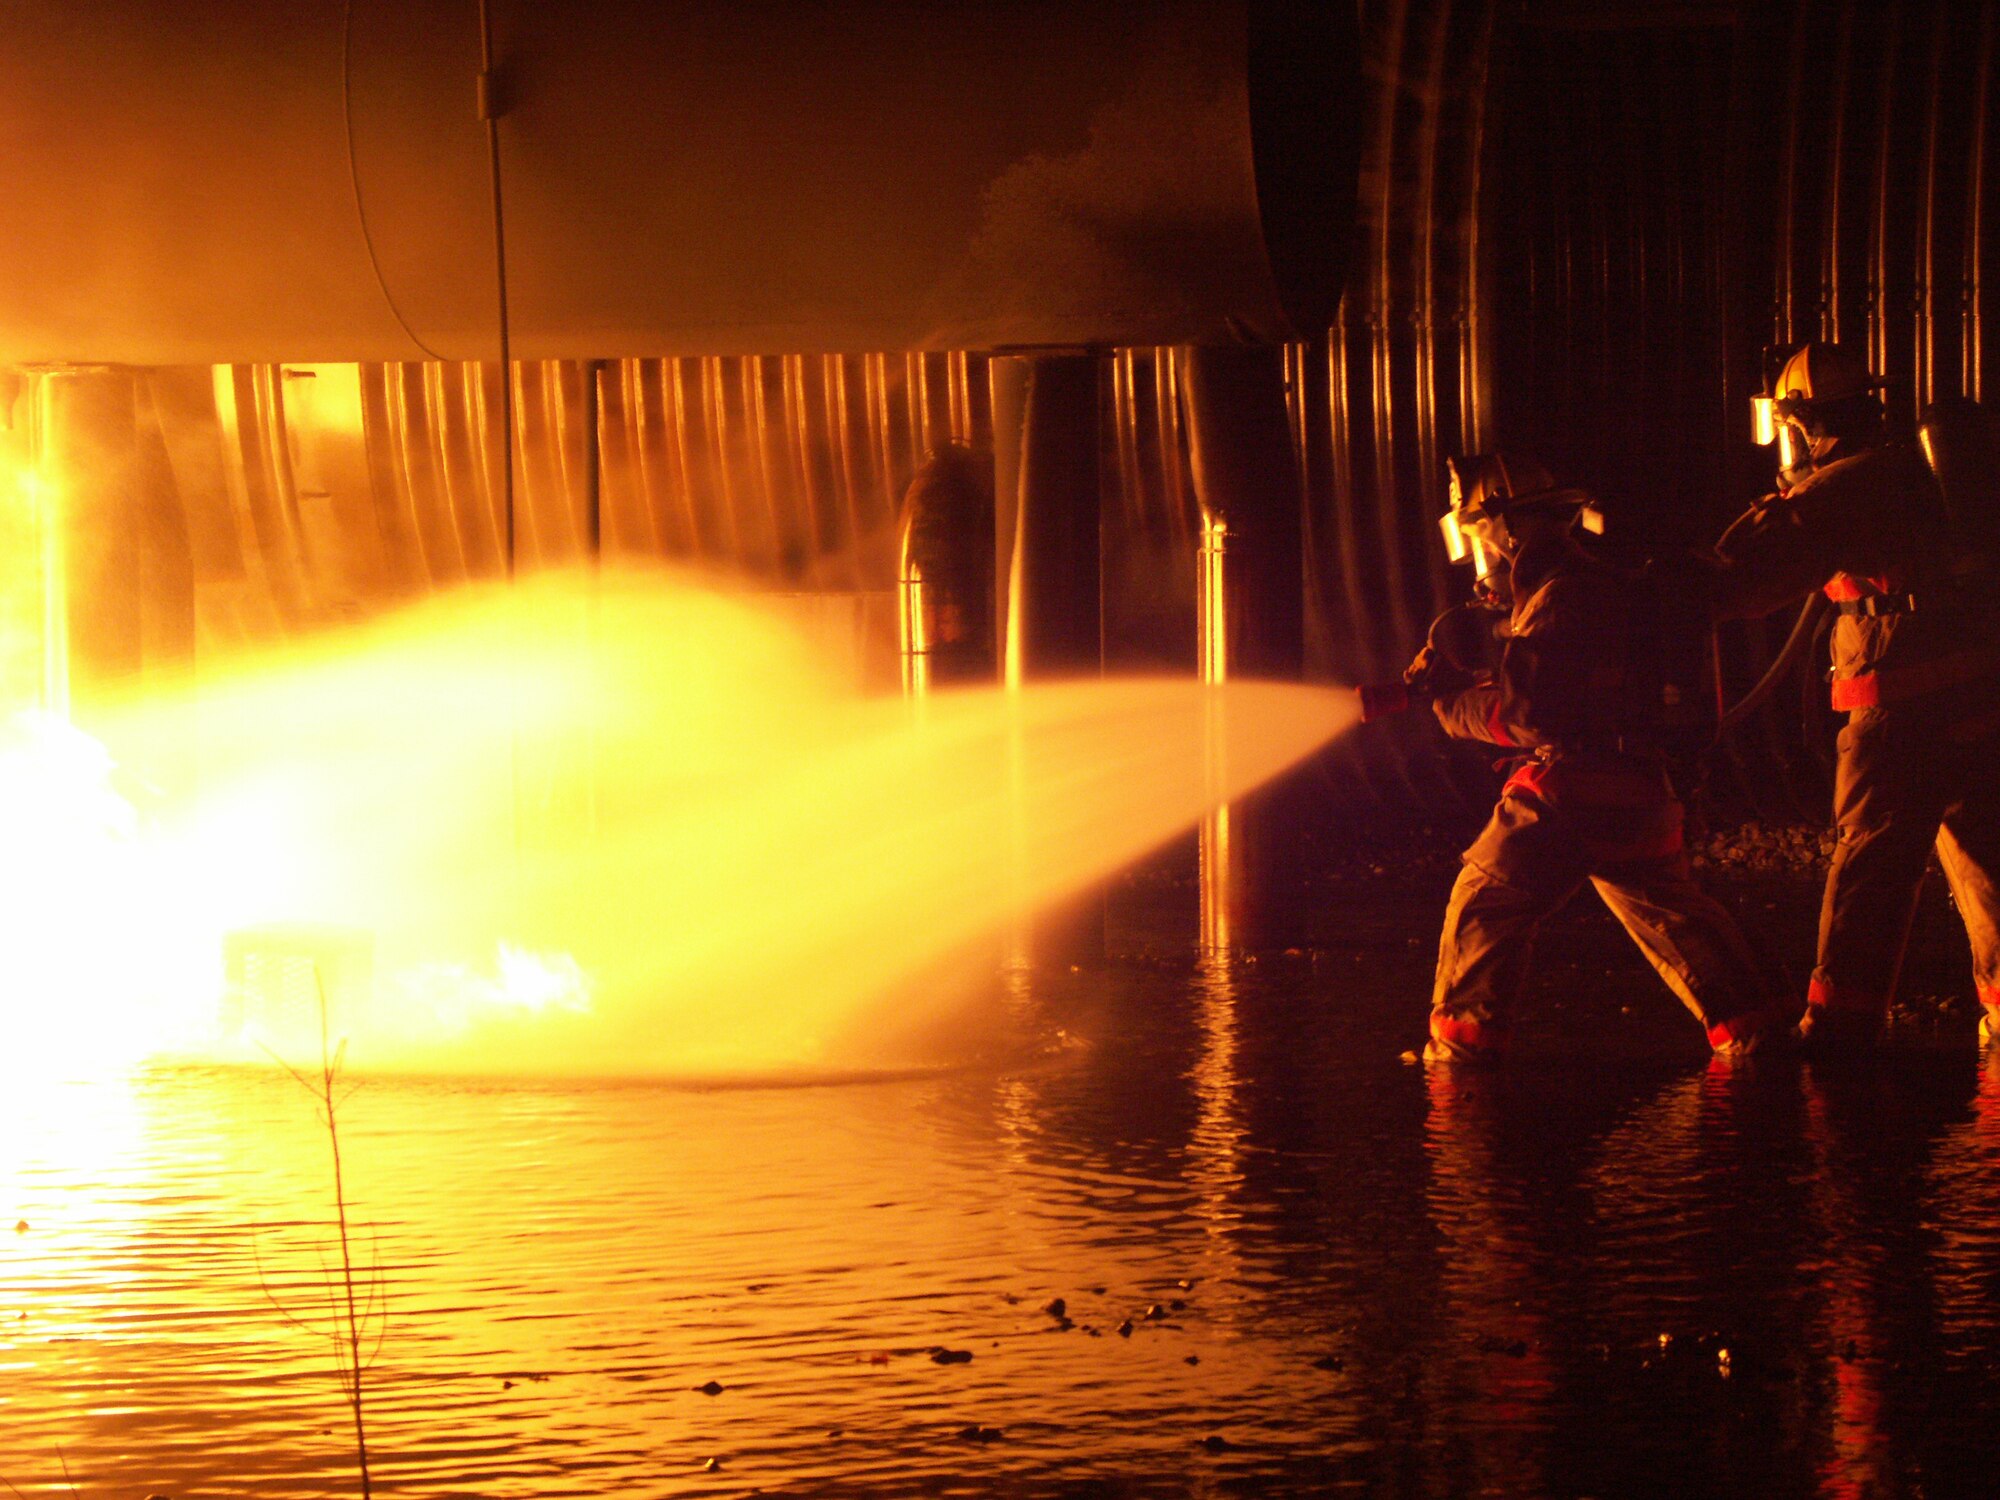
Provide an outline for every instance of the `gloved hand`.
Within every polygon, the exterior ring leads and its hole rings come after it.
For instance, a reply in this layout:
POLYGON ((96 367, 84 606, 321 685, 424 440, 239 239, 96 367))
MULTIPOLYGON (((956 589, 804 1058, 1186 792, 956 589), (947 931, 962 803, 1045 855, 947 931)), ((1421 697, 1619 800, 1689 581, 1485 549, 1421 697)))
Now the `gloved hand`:
POLYGON ((1365 684, 1358 688, 1362 722, 1370 722, 1401 713, 1416 703, 1427 702, 1440 693, 1455 692, 1467 685, 1447 664, 1442 664, 1427 643, 1404 670, 1400 682, 1365 684))
POLYGON ((1474 677, 1497 670, 1508 617, 1478 603, 1468 603, 1446 611, 1431 623, 1424 652, 1462 676, 1474 677))

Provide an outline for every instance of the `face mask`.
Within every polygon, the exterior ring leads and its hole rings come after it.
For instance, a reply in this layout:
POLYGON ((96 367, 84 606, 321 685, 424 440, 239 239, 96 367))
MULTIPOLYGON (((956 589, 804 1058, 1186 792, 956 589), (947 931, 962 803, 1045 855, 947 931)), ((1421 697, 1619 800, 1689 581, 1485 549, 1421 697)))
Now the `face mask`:
POLYGON ((1489 518, 1478 510, 1462 511, 1456 504, 1441 517, 1440 524, 1448 557, 1453 562, 1471 561, 1478 579, 1484 580, 1505 562, 1503 533, 1495 534, 1506 523, 1495 518, 1489 518))
POLYGON ((1814 464, 1814 446, 1796 420, 1797 410, 1779 411, 1780 402, 1769 396, 1761 395, 1752 398, 1753 438, 1760 446, 1777 446, 1778 480, 1780 490, 1786 490, 1812 471, 1814 464))
POLYGON ((1831 437, 1811 438, 1795 424, 1788 423, 1781 426, 1778 439, 1778 465, 1776 484, 1780 493, 1787 493, 1813 473, 1837 445, 1837 440, 1831 437))

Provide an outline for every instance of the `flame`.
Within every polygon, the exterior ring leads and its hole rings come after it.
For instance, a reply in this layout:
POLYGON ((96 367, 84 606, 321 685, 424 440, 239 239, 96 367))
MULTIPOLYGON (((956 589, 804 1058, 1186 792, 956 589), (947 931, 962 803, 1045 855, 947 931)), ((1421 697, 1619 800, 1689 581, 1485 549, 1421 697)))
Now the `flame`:
POLYGON ((818 639, 784 603, 649 572, 551 577, 436 599, 388 619, 205 671, 198 683, 115 706, 93 721, 102 744, 48 714, 18 717, 0 753, 8 1057, 44 1066, 59 1056, 314 1057, 321 999, 359 1067, 708 1073, 876 1064, 888 1037, 961 998, 993 964, 979 949, 1011 919, 1098 881, 1347 726, 1352 696, 1296 687, 1147 678, 933 694, 921 707, 859 691, 850 643, 818 639))
POLYGON ((169 892, 151 892, 136 806, 114 783, 115 763, 102 745, 45 710, 18 711, 0 724, 0 953, 9 1003, 0 1066, 12 1074, 44 1075, 136 1060, 162 1045, 174 1028, 174 1016, 152 1000, 160 960, 180 944, 169 892))

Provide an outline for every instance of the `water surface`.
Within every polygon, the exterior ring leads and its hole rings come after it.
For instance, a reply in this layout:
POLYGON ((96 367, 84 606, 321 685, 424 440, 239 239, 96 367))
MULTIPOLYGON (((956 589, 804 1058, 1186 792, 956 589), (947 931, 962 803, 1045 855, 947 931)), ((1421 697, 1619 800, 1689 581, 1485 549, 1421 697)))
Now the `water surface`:
MULTIPOLYGON (((1587 927, 1541 1059, 1502 1077, 1429 1074, 1398 1059, 1419 1028, 1433 914, 1419 902, 1305 954, 1231 966, 1126 962, 1014 996, 1023 1050, 949 1073, 822 1087, 696 1090, 658 1085, 363 1079, 340 1107, 347 1171, 381 1341, 365 1380, 378 1493, 436 1496, 691 1495, 1938 1495, 1991 1493, 2000 1393, 2000 1070, 1977 1065, 1968 1033, 1864 1070, 1707 1071, 1686 1018, 1587 927)), ((352 1438, 326 1338, 334 1258, 326 1136, 299 1086, 271 1069, 148 1071, 117 1082, 12 1085, 0 1103, 0 1226, 0 1300, 0 1476, 25 1492, 137 1497, 356 1493, 352 1438)))

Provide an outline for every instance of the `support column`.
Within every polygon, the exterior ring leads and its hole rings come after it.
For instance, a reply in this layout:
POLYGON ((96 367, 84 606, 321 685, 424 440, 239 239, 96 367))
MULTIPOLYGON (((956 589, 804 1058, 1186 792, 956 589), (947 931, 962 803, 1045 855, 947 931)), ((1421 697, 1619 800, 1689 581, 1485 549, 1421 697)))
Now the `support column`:
POLYGON ((0 722, 24 710, 43 709, 62 714, 67 708, 66 617, 60 590, 60 548, 49 486, 37 466, 43 413, 41 380, 0 369, 0 722))
POLYGON ((139 483, 135 386, 130 372, 114 369, 85 369, 48 376, 40 468, 60 534, 62 587, 68 604, 58 625, 66 631, 69 699, 87 717, 91 707, 121 688, 134 687, 144 664, 144 528, 136 493, 139 483))
POLYGON ((933 450, 913 478, 904 498, 899 553, 899 617, 905 692, 916 697, 937 688, 964 684, 989 686, 996 680, 994 583, 996 571, 992 465, 963 444, 950 441, 933 450))
MULTIPOLYGON (((1237 678, 1295 681, 1302 675, 1304 598, 1301 487, 1286 398, 1283 349, 1276 347, 1214 347, 1180 351, 1193 482, 1203 518, 1199 575, 1202 677, 1215 685, 1237 678)), ((1301 790, 1284 778, 1210 814, 1201 828, 1201 943, 1209 950, 1289 946, 1302 939, 1304 923, 1295 805, 1301 790)), ((1207 737, 1216 784, 1224 780, 1227 737, 1219 718, 1207 737)), ((1227 704, 1218 697, 1211 712, 1225 713, 1227 704)))
MULTIPOLYGON (((1100 584, 1099 359, 1091 354, 1064 354, 995 357, 990 366, 995 452, 995 634, 1003 683, 1012 688, 1054 679, 1098 676, 1103 663, 1100 584)), ((1063 966, 1101 960, 1104 953, 1104 900, 1100 890, 1032 920, 1012 945, 1014 962, 1036 966, 1063 966)))
POLYGON ((1038 680, 1099 674, 1103 668, 1100 587, 1099 361, 1095 356, 1069 354, 997 357, 991 366, 995 451, 996 623, 1003 678, 1010 686, 1038 680))

